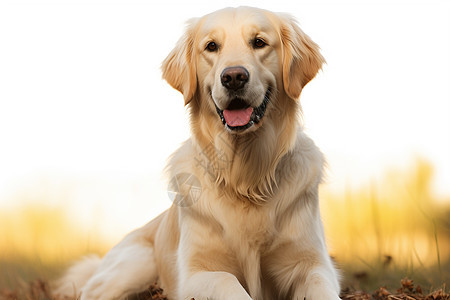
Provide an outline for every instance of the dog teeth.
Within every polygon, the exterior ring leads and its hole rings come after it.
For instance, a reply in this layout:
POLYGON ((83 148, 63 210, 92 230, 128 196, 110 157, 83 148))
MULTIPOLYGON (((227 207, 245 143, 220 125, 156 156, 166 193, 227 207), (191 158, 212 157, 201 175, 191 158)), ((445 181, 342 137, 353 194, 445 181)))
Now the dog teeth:
POLYGON ((269 96, 270 96, 271 92, 270 88, 266 93, 262 102, 259 107, 253 109, 253 111, 250 120, 246 125, 242 126, 232 127, 227 124, 224 116, 223 111, 216 106, 216 110, 223 124, 232 130, 244 130, 250 127, 255 124, 257 124, 260 122, 264 115, 268 104, 270 100, 269 96))

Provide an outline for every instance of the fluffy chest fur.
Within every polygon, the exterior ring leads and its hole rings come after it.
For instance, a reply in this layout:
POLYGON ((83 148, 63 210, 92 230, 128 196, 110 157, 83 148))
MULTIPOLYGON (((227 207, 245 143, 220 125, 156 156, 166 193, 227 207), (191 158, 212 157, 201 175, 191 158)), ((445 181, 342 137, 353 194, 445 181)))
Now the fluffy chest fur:
MULTIPOLYGON (((299 243, 303 239, 308 239, 308 231, 321 230, 318 214, 317 188, 322 176, 322 155, 311 140, 299 129, 294 148, 280 159, 274 173, 274 186, 272 192, 263 203, 254 203, 227 191, 228 181, 215 178, 205 166, 212 163, 208 160, 208 156, 198 152, 198 148, 192 140, 187 140, 171 159, 169 173, 173 177, 177 174, 189 172, 199 179, 201 192, 197 198, 189 200, 192 205, 171 208, 178 211, 180 223, 180 240, 187 239, 190 243, 181 243, 188 246, 178 251, 179 262, 190 261, 189 269, 204 269, 206 265, 210 271, 224 270, 235 275, 245 288, 258 298, 264 293, 272 295, 274 290, 261 287, 262 282, 277 272, 273 267, 271 257, 285 250, 282 245, 299 243), (197 158, 188 161, 184 160, 185 156, 197 158)), ((321 241, 312 241, 321 248, 321 241)))

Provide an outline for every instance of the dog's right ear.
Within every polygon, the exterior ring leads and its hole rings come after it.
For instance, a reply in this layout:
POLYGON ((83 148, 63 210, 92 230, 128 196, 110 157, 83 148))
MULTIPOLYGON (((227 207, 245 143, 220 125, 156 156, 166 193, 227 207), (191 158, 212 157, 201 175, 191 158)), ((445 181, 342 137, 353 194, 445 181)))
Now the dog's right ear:
POLYGON ((298 99, 303 88, 318 72, 325 61, 317 44, 299 28, 295 20, 288 15, 280 14, 281 26, 280 31, 283 53, 283 82, 284 88, 289 97, 293 99, 298 99))
POLYGON ((196 19, 192 19, 188 23, 185 33, 178 41, 175 47, 163 62, 161 67, 162 71, 162 77, 174 88, 183 94, 185 105, 189 103, 193 97, 197 88, 197 80, 194 54, 195 56, 194 44, 195 34, 194 34, 197 21, 196 19))

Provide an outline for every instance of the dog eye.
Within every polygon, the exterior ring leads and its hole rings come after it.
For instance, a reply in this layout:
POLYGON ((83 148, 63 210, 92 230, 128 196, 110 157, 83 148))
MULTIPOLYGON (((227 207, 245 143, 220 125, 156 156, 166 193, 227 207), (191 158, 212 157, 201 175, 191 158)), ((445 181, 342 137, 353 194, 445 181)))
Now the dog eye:
POLYGON ((256 48, 262 48, 266 46, 268 44, 265 41, 259 38, 256 38, 253 42, 253 47, 256 48))
POLYGON ((206 50, 210 52, 215 52, 218 48, 217 44, 214 42, 209 42, 206 47, 206 50))

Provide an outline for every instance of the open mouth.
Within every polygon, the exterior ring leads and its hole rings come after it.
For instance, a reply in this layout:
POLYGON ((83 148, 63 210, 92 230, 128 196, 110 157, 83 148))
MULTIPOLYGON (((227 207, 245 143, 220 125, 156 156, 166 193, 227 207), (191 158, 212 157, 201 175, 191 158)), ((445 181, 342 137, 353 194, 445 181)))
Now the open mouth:
POLYGON ((269 97, 271 92, 269 87, 266 93, 263 101, 258 107, 254 108, 247 104, 244 100, 240 98, 236 98, 232 100, 226 109, 222 110, 216 106, 216 110, 223 124, 228 128, 235 131, 241 131, 246 129, 260 122, 264 115, 269 101, 269 97))

